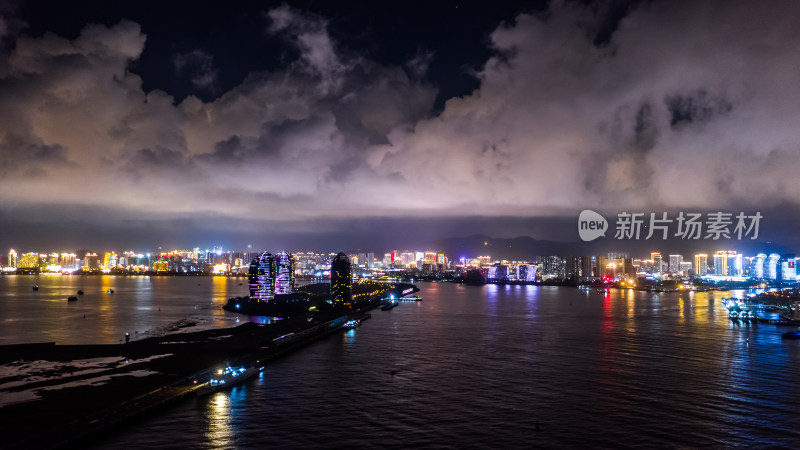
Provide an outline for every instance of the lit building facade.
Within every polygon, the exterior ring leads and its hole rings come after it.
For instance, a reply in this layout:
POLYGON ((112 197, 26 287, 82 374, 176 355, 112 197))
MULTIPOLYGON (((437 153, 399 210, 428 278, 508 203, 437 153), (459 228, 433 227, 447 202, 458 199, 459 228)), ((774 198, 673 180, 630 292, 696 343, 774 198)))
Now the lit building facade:
POLYGON ((18 258, 17 253, 14 249, 10 249, 8 257, 8 267, 15 268, 17 268, 18 262, 18 258))
POLYGON ((760 279, 765 277, 765 264, 767 257, 767 255, 763 253, 758 253, 753 259, 750 265, 750 277, 760 279))
POLYGON ((778 280, 778 274, 780 255, 775 253, 773 253, 768 256, 764 266, 765 278, 772 280, 778 280))
POLYGON ((275 294, 291 294, 294 287, 294 261, 293 256, 289 253, 284 251, 275 256, 275 266, 276 270, 275 275, 275 294))
POLYGON ((274 298, 275 292, 276 263, 273 255, 268 252, 265 252, 253 259, 250 265, 248 282, 249 282, 250 299, 258 301, 269 301, 274 298))
POLYGON ((352 306, 352 270, 350 261, 345 253, 340 252, 332 260, 330 269, 331 275, 331 296, 333 303, 347 306, 352 306))
POLYGON ((708 254, 695 254, 695 258, 694 269, 696 276, 703 276, 707 274, 708 264, 708 254))

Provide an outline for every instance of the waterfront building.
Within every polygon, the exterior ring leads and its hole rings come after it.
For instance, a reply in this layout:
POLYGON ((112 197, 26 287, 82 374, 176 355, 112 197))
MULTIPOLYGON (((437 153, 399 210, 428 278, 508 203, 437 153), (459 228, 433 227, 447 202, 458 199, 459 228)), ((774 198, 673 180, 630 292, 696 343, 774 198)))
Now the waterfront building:
POLYGON ((273 299, 275 294, 276 260, 270 252, 264 252, 260 255, 255 257, 250 264, 248 281, 251 300, 260 301, 269 301, 273 299))
POLYGON ((728 276, 728 252, 724 251, 718 251, 713 255, 714 273, 715 276, 728 276))
POLYGON ((565 260, 558 256, 542 256, 538 259, 540 260, 541 276, 543 280, 556 279, 564 279, 566 275, 566 265, 565 260))
POLYGON ((760 279, 765 277, 765 264, 767 255, 763 253, 758 253, 753 259, 750 265, 750 277, 760 279))
POLYGON ((695 254, 695 261, 694 268, 696 276, 703 276, 707 274, 708 266, 708 254, 695 254))
POLYGON ((661 278, 663 274, 663 260, 662 255, 658 252, 651 252, 651 259, 653 262, 653 273, 658 275, 659 278, 661 278))
POLYGON ((168 272, 169 270, 169 262, 164 259, 160 259, 153 262, 153 270, 158 273, 168 272))
POLYGON ((596 267, 595 272, 599 278, 603 278, 608 276, 608 267, 611 262, 607 257, 603 256, 597 256, 596 261, 596 267))
POLYGON ((8 259, 8 267, 13 268, 17 268, 18 264, 18 258, 17 253, 14 249, 10 249, 8 259))
POLYGON ((797 279, 796 264, 796 259, 794 254, 786 254, 781 257, 780 264, 781 268, 780 277, 780 281, 787 283, 796 283, 797 279))
POLYGON ((772 280, 778 280, 778 270, 779 266, 780 254, 773 253, 768 256, 764 266, 765 278, 772 280))
POLYGON ((583 279, 587 279, 591 278, 595 276, 594 270, 593 270, 595 263, 595 256, 582 256, 581 259, 581 271, 580 275, 583 279))
POLYGON ((22 255, 18 262, 17 267, 23 269, 29 269, 38 268, 40 265, 39 254, 34 252, 30 252, 22 255))
POLYGON ((509 267, 506 265, 500 264, 496 264, 489 267, 487 275, 487 281, 504 281, 508 279, 509 271, 509 267))
POLYGON ((537 269, 537 265, 525 264, 519 264, 516 268, 516 278, 521 281, 532 282, 536 280, 537 269))
POLYGON ((85 254, 84 259, 84 263, 83 267, 88 270, 99 269, 99 257, 97 253, 90 252, 85 254))
POLYGON ((111 269, 117 266, 117 256, 115 252, 105 252, 103 260, 103 268, 106 269, 111 269))
POLYGON ((76 261, 76 253, 60 253, 59 265, 66 268, 77 268, 76 261))
POLYGON ((693 268, 693 264, 689 261, 681 261, 679 267, 679 271, 682 277, 683 276, 688 276, 690 272, 693 268))
POLYGON ((565 277, 568 279, 577 279, 580 275, 581 266, 580 261, 581 263, 580 257, 571 256, 567 256, 564 260, 565 270, 565 277))
POLYGON ((669 257, 669 273, 680 273, 681 269, 680 270, 680 265, 683 261, 683 255, 677 254, 670 254, 669 257))
POLYGON ((331 297, 334 304, 340 304, 348 307, 352 305, 352 270, 350 261, 345 253, 339 252, 333 259, 330 266, 331 278, 331 297))
POLYGON ((743 255, 738 254, 734 251, 729 251, 727 258, 727 276, 740 277, 743 275, 743 255))
POLYGON ((289 253, 284 251, 275 256, 275 280, 274 284, 275 288, 275 294, 290 294, 293 292, 294 284, 294 269, 293 271, 294 261, 292 255, 289 253))

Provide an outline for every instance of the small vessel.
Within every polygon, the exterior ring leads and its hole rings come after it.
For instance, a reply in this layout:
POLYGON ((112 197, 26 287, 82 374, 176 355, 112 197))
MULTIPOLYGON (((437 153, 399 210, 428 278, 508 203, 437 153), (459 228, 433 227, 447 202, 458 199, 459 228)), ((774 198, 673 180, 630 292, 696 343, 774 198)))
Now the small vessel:
POLYGON ((37 285, 33 285, 35 286, 32 286, 33 291, 37 291, 39 290, 39 286, 37 285))
POLYGON ((343 326, 346 328, 352 329, 360 326, 361 324, 362 323, 358 320, 354 319, 346 321, 343 326))
POLYGON ((251 366, 245 367, 234 367, 229 365, 222 369, 218 369, 217 373, 213 375, 210 380, 197 389, 196 394, 199 396, 205 395, 240 384, 256 375, 264 369, 264 367, 251 366))
POLYGON ((78 297, 76 296, 69 296, 67 299, 68 302, 78 301, 78 297))
POLYGON ((794 331, 790 331, 783 333, 781 337, 784 339, 800 339, 800 331, 798 330, 792 330, 794 331))
POLYGON ((389 310, 397 306, 398 306, 399 302, 395 301, 390 301, 392 302, 385 303, 381 308, 381 310, 389 310))
POLYGON ((114 292, 114 290, 112 289, 108 289, 107 292, 109 294, 113 294, 114 292))
POLYGON ((79 289, 77 292, 78 295, 84 295, 84 293, 82 289, 79 289))

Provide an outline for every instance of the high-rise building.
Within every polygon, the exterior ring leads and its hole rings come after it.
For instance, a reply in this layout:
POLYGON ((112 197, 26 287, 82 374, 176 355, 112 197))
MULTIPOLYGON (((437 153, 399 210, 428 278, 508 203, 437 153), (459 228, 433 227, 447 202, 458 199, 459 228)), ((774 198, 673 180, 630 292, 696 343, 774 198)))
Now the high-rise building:
POLYGON ((270 252, 264 252, 252 260, 249 270, 249 283, 250 299, 258 301, 269 301, 274 298, 275 292, 276 260, 270 252))
POLYGON ((660 278, 663 274, 663 260, 662 255, 658 252, 651 252, 651 259, 653 262, 653 273, 657 273, 660 278))
POLYGON ((707 274, 708 262, 708 254, 695 254, 695 259, 694 270, 696 276, 703 276, 707 274))
POLYGON ((570 256, 565 257, 565 276, 567 279, 571 279, 575 280, 579 278, 581 266, 580 261, 581 263, 580 257, 570 256))
POLYGON ((767 255, 763 253, 758 253, 753 259, 750 265, 750 277, 760 279, 765 277, 765 263, 767 255))
POLYGON ((797 283, 796 259, 794 254, 786 254, 781 257, 780 263, 781 269, 780 276, 780 280, 785 283, 797 283))
POLYGON ((591 278, 595 276, 594 267, 595 261, 595 257, 591 256, 582 256, 581 259, 581 277, 585 279, 591 278))
POLYGON ((289 253, 284 251, 275 256, 275 265, 276 269, 275 282, 275 294, 291 294, 294 287, 294 273, 293 266, 294 261, 292 255, 289 253))
POLYGON ((339 252, 333 259, 331 263, 331 297, 334 304, 340 304, 348 307, 352 305, 352 271, 350 261, 345 253, 339 252))
POLYGON ((743 275, 743 255, 738 254, 734 251, 729 251, 727 258, 727 276, 740 277, 743 275))
POLYGON ((103 263, 103 268, 107 269, 111 269, 117 266, 117 256, 115 252, 107 252, 104 254, 103 263))
POLYGON ((765 278, 772 280, 778 280, 778 275, 780 255, 775 253, 773 253, 768 256, 764 266, 765 278))
POLYGON ((17 268, 18 264, 18 258, 17 253, 14 249, 10 249, 8 259, 8 267, 15 268, 17 268))
POLYGON ((728 276, 728 252, 724 251, 718 251, 713 255, 714 269, 714 275, 719 276, 728 276))
POLYGON ((683 255, 677 254, 670 254, 669 257, 669 269, 670 273, 680 273, 680 265, 683 260, 683 255))
POLYGON ((91 270, 99 268, 99 257, 97 253, 90 252, 85 254, 84 261, 84 268, 91 270))
POLYGON ((67 268, 72 268, 76 267, 76 253, 61 253, 59 261, 60 266, 67 268))

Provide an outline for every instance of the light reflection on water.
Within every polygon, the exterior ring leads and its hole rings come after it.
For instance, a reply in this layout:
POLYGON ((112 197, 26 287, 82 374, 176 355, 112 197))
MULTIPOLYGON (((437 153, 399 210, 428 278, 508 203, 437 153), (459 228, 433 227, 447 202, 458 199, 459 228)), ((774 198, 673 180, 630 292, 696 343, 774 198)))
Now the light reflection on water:
POLYGON ((244 278, 208 277, 91 276, 40 276, 0 275, 0 344, 7 344, 54 341, 61 344, 118 343, 127 331, 132 337, 143 336, 145 332, 158 331, 180 320, 188 319, 209 327, 225 327, 234 325, 238 315, 221 310, 229 296, 247 295, 247 285, 239 285, 244 278), (76 302, 66 302, 68 295, 76 295, 78 289, 85 291, 76 302), (31 286, 39 284, 39 291, 33 291, 31 286), (113 295, 107 292, 113 288, 113 295))
MULTIPOLYGON (((376 310, 361 327, 327 338, 270 364, 263 379, 244 384, 240 399, 232 403, 227 424, 237 447, 325 448, 366 447, 395 448, 490 448, 757 447, 799 448, 800 444, 800 415, 795 406, 800 394, 800 342, 780 339, 781 328, 767 325, 732 325, 719 300, 729 293, 652 293, 640 291, 582 292, 573 288, 510 286, 466 286, 438 283, 421 285, 423 300, 419 305, 404 303, 389 311, 376 310)), ((189 403, 176 408, 104 442, 97 448, 172 448, 190 446, 192 437, 210 428, 205 419, 214 405, 189 403), (157 432, 170 438, 165 445, 150 436, 157 432)), ((200 448, 226 446, 231 435, 222 432, 219 442, 205 442, 200 448)))

